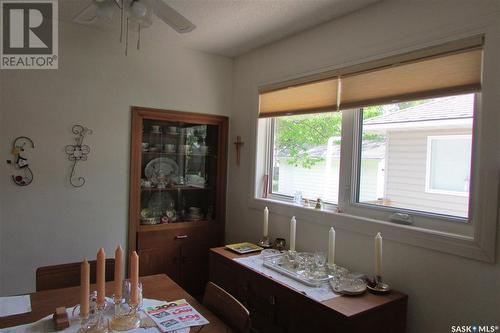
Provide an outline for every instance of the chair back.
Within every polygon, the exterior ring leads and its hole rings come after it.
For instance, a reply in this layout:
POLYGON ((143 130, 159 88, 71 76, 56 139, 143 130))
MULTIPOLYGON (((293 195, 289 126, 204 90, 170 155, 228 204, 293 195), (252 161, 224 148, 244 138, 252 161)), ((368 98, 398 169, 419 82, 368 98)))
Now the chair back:
POLYGON ((222 320, 233 330, 238 333, 249 333, 251 325, 249 310, 230 294, 220 287, 212 282, 208 282, 206 286, 205 292, 203 300, 203 304, 218 317, 222 320))
MULTIPOLYGON (((71 263, 40 267, 36 269, 36 292, 40 291, 54 289, 77 286, 80 285, 80 268, 81 262, 74 263, 71 263)), ((105 264, 106 268, 105 277, 106 281, 114 281, 114 270, 115 260, 112 258, 107 259, 105 264)), ((90 283, 96 283, 96 261, 89 261, 90 269, 90 283)))

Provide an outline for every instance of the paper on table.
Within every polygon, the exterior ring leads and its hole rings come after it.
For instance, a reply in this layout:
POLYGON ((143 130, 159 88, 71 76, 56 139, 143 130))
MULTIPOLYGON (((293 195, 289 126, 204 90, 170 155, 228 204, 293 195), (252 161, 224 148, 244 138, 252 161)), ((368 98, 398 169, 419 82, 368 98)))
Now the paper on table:
POLYGON ((18 296, 0 297, 0 317, 1 317, 24 313, 31 312, 31 308, 30 297, 29 295, 21 295, 23 296, 18 296))
POLYGON ((180 330, 187 327, 205 325, 210 323, 184 299, 183 299, 171 302, 167 302, 161 305, 149 307, 146 307, 144 311, 157 325, 162 332, 169 332, 172 330, 180 330))

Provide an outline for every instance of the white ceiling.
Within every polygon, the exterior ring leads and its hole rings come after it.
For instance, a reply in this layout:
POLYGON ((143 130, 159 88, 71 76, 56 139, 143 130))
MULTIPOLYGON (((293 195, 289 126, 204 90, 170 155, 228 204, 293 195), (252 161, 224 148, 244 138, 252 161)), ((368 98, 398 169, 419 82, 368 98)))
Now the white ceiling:
MULTIPOLYGON (((165 34, 174 39, 178 40, 186 47, 224 56, 235 57, 262 46, 273 42, 380 1, 381 0, 163 0, 195 24, 197 28, 192 32, 180 35, 160 20, 156 19, 153 24, 155 29, 164 28, 165 34)), ((73 18, 79 11, 87 6, 91 1, 87 0, 65 0, 60 2, 60 18, 67 20, 73 18)), ((109 25, 109 29, 113 29, 116 25, 116 21, 109 25)))

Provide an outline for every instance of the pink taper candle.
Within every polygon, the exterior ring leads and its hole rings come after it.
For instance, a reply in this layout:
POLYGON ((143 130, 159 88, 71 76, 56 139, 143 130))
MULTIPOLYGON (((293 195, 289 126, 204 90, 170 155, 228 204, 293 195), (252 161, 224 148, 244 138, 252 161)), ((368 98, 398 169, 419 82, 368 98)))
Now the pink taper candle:
POLYGON ((122 295, 123 272, 123 251, 121 247, 122 246, 118 246, 115 251, 115 258, 114 279, 114 295, 115 299, 121 299, 122 295))
POLYGON ((103 248, 102 248, 98 251, 97 256, 96 276, 97 296, 97 305, 102 307, 105 303, 105 260, 106 256, 103 248))
POLYGON ((81 263, 80 292, 80 317, 84 318, 88 317, 89 311, 89 304, 90 282, 90 269, 88 261, 86 259, 81 263))
POLYGON ((139 278, 138 280, 139 266, 139 258, 136 252, 137 251, 133 251, 130 258, 130 282, 131 286, 130 293, 130 304, 133 305, 137 305, 138 303, 138 286, 139 278))

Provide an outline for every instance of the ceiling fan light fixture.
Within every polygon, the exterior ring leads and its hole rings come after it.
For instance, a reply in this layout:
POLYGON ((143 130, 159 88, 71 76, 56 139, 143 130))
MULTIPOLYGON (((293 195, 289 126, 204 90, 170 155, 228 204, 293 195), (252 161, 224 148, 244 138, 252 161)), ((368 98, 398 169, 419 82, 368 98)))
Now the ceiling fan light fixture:
POLYGON ((140 19, 144 18, 148 13, 148 8, 142 2, 138 1, 134 1, 132 4, 132 11, 133 15, 140 19))

